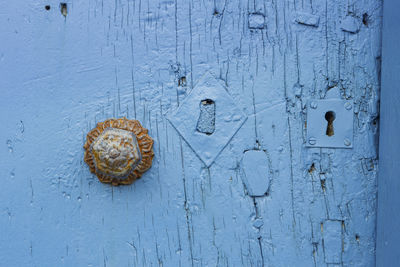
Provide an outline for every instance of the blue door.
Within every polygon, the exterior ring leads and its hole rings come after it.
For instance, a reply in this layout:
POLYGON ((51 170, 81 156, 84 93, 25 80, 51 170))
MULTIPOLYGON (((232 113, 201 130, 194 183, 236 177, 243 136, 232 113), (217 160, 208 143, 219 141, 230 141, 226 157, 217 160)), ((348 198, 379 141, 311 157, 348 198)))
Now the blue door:
POLYGON ((382 1, 299 1, 238 1, 183 1, 99 0, 57 2, 59 1, 0 1, 0 145, 0 266, 314 266, 375 266, 377 169, 377 128, 381 43, 382 1), (87 135, 97 124, 112 118, 138 120, 154 141, 152 167, 130 185, 118 185, 101 182, 86 163, 84 157, 87 135))

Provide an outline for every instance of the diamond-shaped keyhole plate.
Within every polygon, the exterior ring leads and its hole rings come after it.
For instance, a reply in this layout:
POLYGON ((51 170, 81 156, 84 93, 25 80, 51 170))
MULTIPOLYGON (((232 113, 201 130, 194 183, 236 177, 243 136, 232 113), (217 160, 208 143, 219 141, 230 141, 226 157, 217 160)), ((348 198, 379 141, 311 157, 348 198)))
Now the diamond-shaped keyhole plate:
POLYGON ((214 75, 207 73, 200 80, 178 108, 168 114, 167 118, 183 138, 203 162, 209 167, 247 119, 247 117, 239 107, 236 102, 229 94, 226 89, 214 75), (199 104, 205 101, 213 104, 212 112, 205 112, 201 117, 201 107, 199 104))
POLYGON ((312 100, 308 102, 307 111, 307 146, 310 147, 344 148, 353 148, 353 116, 354 116, 352 103, 348 101, 337 99, 330 99, 328 100, 312 100), (332 111, 335 117, 332 123, 333 131, 334 135, 327 135, 327 127, 328 123, 326 118, 326 114, 332 111))

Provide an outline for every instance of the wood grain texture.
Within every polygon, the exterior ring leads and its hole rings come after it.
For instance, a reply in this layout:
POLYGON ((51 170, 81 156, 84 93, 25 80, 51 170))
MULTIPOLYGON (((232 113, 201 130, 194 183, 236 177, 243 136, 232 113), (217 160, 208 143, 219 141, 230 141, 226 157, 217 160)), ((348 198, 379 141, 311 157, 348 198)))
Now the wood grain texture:
POLYGON ((57 1, 0 1, 0 143, 0 174, 2 185, 0 192, 0 263, 9 266, 344 266, 375 266, 376 178, 377 164, 376 141, 379 91, 381 0, 322 0, 208 1, 99 0, 77 1, 69 0, 61 11, 57 1), (210 167, 206 167, 168 121, 165 115, 181 105, 196 83, 208 71, 213 71, 248 118, 240 129, 210 167), (131 186, 110 187, 99 182, 84 163, 82 146, 87 132, 99 122, 111 117, 124 117, 140 121, 154 139, 153 167, 131 186), (306 102, 310 99, 323 99, 336 94, 340 98, 353 100, 355 113, 353 149, 306 148, 306 102), (267 156, 270 183, 265 197, 249 197, 243 182, 242 156, 248 150, 264 150, 267 156))

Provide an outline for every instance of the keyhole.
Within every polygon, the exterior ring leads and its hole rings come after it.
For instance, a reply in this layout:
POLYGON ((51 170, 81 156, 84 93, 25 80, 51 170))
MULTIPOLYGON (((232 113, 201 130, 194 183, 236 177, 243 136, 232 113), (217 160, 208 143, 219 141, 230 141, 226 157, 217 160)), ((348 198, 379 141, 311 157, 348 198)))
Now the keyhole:
POLYGON ((325 119, 327 120, 328 124, 327 123, 326 135, 328 136, 332 136, 334 135, 334 131, 333 122, 334 121, 336 116, 334 111, 327 111, 325 115, 325 119))
POLYGON ((200 101, 200 115, 197 122, 197 126, 196 128, 198 132, 203 133, 207 135, 212 135, 215 130, 215 103, 213 100, 209 99, 205 99, 200 101))

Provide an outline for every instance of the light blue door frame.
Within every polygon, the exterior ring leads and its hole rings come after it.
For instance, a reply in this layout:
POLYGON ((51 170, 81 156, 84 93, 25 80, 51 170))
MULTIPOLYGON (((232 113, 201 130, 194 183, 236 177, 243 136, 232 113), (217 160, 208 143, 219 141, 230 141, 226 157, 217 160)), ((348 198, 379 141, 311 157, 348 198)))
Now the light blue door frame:
POLYGON ((389 72, 397 69, 395 47, 384 41, 383 76, 384 88, 391 87, 393 91, 383 91, 382 106, 381 164, 378 160, 378 142, 382 8, 382 0, 262 0, 252 1, 230 0, 100 0, 0 1, 0 266, 95 266, 289 266, 375 266, 376 255, 381 266, 389 266, 396 249, 393 245, 395 226, 396 210, 386 210, 399 200, 391 198, 396 189, 393 162, 398 145, 392 130, 398 109, 391 109, 397 75, 389 72), (139 120, 154 140, 153 167, 131 186, 115 186, 101 183, 84 162, 84 145, 87 133, 102 120, 120 117, 139 120), (338 110, 330 127, 323 106, 327 103, 335 103, 332 107, 338 110), (377 167, 381 167, 379 207, 377 229, 377 167), (328 143, 344 133, 348 135, 333 146, 328 143), (334 131, 331 138, 328 133, 331 126, 334 131), (315 130, 320 136, 309 136, 315 130), (202 101, 210 105, 203 108, 202 101))
POLYGON ((399 210, 400 204, 400 140, 398 132, 400 131, 400 91, 399 87, 400 81, 400 55, 398 43, 400 42, 400 27, 398 21, 398 15, 400 11, 400 2, 392 0, 385 0, 383 13, 382 50, 382 73, 380 111, 379 165, 378 192, 378 210, 376 252, 377 256, 376 266, 398 266, 400 262, 400 234, 399 230, 400 222, 400 214, 399 210))

